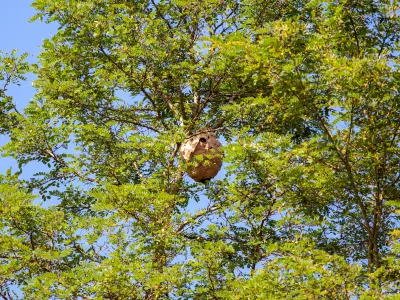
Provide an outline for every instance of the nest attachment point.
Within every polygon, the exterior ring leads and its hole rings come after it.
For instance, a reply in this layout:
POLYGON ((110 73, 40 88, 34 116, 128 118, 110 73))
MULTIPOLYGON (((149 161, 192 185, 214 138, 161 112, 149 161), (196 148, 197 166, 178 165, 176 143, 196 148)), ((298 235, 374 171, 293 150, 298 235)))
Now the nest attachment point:
POLYGON ((197 182, 206 182, 217 175, 222 166, 222 156, 219 150, 221 144, 214 133, 205 131, 203 131, 193 135, 183 143, 180 149, 180 154, 185 162, 193 162, 195 165, 188 168, 187 172, 190 177, 197 182), (203 156, 196 160, 196 156, 203 156))

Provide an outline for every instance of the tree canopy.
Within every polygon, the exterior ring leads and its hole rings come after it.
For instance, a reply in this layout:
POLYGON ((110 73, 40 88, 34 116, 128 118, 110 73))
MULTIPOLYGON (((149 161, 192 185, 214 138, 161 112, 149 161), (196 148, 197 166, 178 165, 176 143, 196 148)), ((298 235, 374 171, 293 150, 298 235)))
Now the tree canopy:
POLYGON ((32 3, 38 14, 31 21, 55 22, 59 27, 55 35, 44 41, 37 64, 29 64, 16 52, 0 55, 0 133, 10 139, 0 152, 17 160, 19 168, 0 175, 0 299, 385 299, 399 299, 400 289, 400 98, 399 47, 400 31, 399 2, 395 0, 280 0, 200 0, 37 0, 32 3), (186 173, 191 164, 180 158, 179 151, 184 140, 204 128, 215 133, 223 144, 223 170, 206 185, 194 182, 186 173), (23 80, 28 72, 34 72, 36 96, 23 110, 18 110, 7 88, 23 80), (32 162, 43 165, 36 174, 27 178, 23 170, 32 162))

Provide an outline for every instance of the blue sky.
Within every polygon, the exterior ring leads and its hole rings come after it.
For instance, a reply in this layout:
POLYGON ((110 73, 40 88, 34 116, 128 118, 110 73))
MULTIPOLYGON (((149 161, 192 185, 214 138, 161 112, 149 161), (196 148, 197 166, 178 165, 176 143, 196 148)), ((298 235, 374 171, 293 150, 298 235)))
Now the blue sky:
POLYGON ((0 43, 0 48, 4 51, 10 52, 12 49, 17 48, 22 52, 28 52, 35 56, 40 52, 40 46, 44 38, 49 38, 57 30, 56 26, 37 22, 30 23, 28 20, 35 15, 35 10, 30 7, 30 1, 16 0, 11 1, 2 1, 0 24, 2 31, 0 43))
MULTIPOLYGON (((30 1, 22 0, 10 0, 8 1, 2 1, 0 24, 1 32, 0 47, 0 51, 9 53, 14 49, 18 48, 18 55, 27 52, 29 55, 27 59, 30 62, 35 62, 37 56, 40 52, 40 48, 43 40, 51 37, 56 31, 58 27, 54 24, 47 24, 36 21, 32 23, 27 21, 35 14, 35 10, 30 7, 30 1)), ((19 108, 23 108, 34 95, 35 91, 32 87, 32 81, 35 77, 30 74, 26 82, 21 83, 21 86, 12 86, 7 92, 7 94, 13 96, 15 102, 19 108)), ((2 173, 11 166, 15 166, 12 160, 7 158, 0 158, 0 172, 2 173)), ((5 136, 0 136, 0 145, 3 145, 7 140, 5 136)), ((26 171, 29 173, 37 171, 31 166, 26 171)))

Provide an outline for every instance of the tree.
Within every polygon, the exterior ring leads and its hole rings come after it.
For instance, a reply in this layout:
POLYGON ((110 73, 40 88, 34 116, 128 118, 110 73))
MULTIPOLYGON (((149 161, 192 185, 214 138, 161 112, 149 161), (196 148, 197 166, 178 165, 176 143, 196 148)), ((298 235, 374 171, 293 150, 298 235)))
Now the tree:
POLYGON ((17 173, 9 172, 1 176, 0 296, 5 299, 225 299, 370 299, 395 298, 399 291, 399 175, 399 34, 398 1, 351 1, 287 1, 233 0, 173 1, 35 0, 32 5, 39 11, 34 20, 59 23, 59 30, 51 39, 45 40, 38 64, 29 66, 14 53, 0 60, 1 133, 9 136, 10 142, 2 148, 3 155, 14 157, 21 168, 17 173), (205 186, 194 182, 184 174, 188 165, 179 156, 179 149, 185 137, 208 127, 224 141, 224 173, 205 186), (7 85, 20 81, 29 70, 36 74, 36 98, 20 113, 7 93, 7 85), (41 162, 45 169, 27 180, 20 177, 29 162, 41 162), (38 205, 39 198, 56 204, 49 207, 38 205), (191 209, 195 201, 200 210, 191 209))

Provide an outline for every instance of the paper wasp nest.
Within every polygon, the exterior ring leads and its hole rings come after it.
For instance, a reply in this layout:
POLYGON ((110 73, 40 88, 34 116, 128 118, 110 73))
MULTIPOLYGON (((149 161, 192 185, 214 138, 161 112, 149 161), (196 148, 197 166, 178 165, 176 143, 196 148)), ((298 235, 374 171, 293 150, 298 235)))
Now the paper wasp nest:
POLYGON ((219 150, 221 143, 217 139, 215 133, 203 131, 193 135, 183 143, 180 149, 180 156, 187 162, 195 162, 194 166, 188 168, 188 175, 197 182, 206 182, 217 175, 222 166, 222 156, 219 150), (194 158, 200 155, 204 156, 198 160, 194 158))

